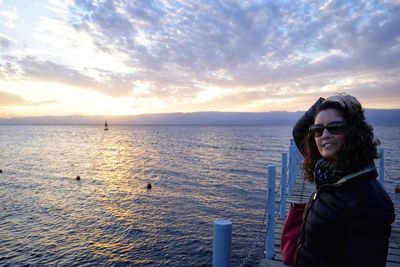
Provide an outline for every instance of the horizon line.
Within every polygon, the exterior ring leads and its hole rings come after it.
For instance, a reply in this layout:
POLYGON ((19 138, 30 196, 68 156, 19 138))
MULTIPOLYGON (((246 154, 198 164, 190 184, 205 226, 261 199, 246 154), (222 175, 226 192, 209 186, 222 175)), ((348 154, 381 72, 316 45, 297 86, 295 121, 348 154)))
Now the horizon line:
MULTIPOLYGON (((53 117, 51 118, 58 117, 122 117, 137 116, 156 115, 179 114, 185 114, 208 113, 219 113, 248 114, 271 113, 291 113, 306 112, 306 110, 289 111, 281 110, 277 110, 273 111, 199 111, 187 112, 183 111, 171 112, 147 113, 132 114, 124 115, 102 114, 80 114, 58 115, 37 115, 15 116, 10 116, 4 117, 0 116, 1 120, 13 119, 36 118, 53 117)), ((371 110, 394 111, 399 111, 400 108, 364 108, 365 111, 371 110)))

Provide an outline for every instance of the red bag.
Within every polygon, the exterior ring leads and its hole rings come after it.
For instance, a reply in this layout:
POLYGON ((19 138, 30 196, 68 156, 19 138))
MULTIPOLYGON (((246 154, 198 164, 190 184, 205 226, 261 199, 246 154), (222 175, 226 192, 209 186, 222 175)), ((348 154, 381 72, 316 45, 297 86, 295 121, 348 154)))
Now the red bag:
POLYGON ((294 266, 295 262, 295 256, 297 248, 297 241, 300 234, 301 227, 303 216, 304 211, 307 203, 291 203, 287 217, 285 221, 282 233, 281 242, 281 246, 282 260, 284 264, 290 266, 294 266))

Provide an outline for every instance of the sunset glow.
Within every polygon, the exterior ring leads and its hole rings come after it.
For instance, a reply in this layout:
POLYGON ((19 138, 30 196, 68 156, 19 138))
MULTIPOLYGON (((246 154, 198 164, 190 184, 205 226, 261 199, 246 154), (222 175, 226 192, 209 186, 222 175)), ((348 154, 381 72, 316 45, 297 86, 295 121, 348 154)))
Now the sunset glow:
POLYGON ((0 0, 0 113, 0 117, 43 116, 48 115, 129 115, 149 113, 211 111, 290 111, 305 110, 319 97, 344 92, 354 95, 368 108, 400 108, 400 1, 285 1, 277 3, 266 1, 96 1, 71 0, 23 1, 0 0))

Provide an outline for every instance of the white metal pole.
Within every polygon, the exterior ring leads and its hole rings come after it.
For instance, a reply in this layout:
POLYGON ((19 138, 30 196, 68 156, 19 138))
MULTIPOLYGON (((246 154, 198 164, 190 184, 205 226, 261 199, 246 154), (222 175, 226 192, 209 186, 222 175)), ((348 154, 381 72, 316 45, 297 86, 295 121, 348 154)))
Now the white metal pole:
POLYGON ((294 179, 293 176, 294 176, 296 160, 295 157, 294 144, 291 144, 289 148, 289 168, 288 187, 288 195, 291 196, 293 191, 293 184, 294 184, 292 180, 294 179))
POLYGON ((232 225, 231 221, 223 219, 218 219, 214 221, 214 229, 213 252, 213 267, 230 267, 231 242, 232 230, 232 225))
POLYGON ((379 148, 379 181, 383 186, 384 180, 384 148, 379 148))
POLYGON ((267 220, 266 226, 267 224, 266 235, 266 258, 269 259, 273 259, 274 255, 274 230, 275 222, 274 218, 275 208, 275 185, 276 169, 274 165, 268 165, 268 183, 267 206, 267 215, 266 222, 267 220))
POLYGON ((294 162, 292 178, 292 189, 295 183, 296 183, 296 179, 298 175, 300 167, 300 163, 301 157, 300 153, 296 145, 294 144, 292 149, 293 149, 294 162))
POLYGON ((287 175, 287 153, 282 153, 281 166, 281 182, 280 180, 281 185, 281 189, 280 208, 280 218, 285 218, 286 216, 286 195, 287 175))

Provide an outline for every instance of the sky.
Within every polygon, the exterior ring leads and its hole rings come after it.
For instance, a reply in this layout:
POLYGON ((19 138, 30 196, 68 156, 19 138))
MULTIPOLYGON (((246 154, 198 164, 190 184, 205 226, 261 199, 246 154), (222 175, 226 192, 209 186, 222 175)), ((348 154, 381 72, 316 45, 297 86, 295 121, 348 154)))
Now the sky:
POLYGON ((120 0, 116 1, 64 0, 0 0, 0 117, 83 115, 131 115, 149 113, 215 111, 261 112, 266 111, 294 111, 305 110, 321 96, 325 97, 343 92, 356 96, 365 108, 400 109, 400 0, 367 1, 363 0, 303 1, 176 0, 120 0))

